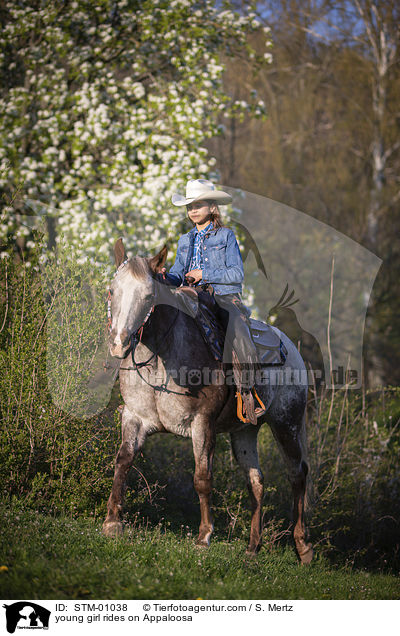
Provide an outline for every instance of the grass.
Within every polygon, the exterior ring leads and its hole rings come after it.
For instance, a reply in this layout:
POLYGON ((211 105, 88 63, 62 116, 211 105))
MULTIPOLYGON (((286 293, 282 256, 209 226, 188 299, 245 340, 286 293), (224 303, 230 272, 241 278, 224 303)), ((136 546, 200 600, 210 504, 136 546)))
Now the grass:
POLYGON ((20 509, 5 510, 0 543, 0 594, 3 599, 195 599, 394 599, 400 598, 400 583, 398 577, 392 575, 332 566, 323 558, 318 556, 309 568, 299 566, 293 549, 286 547, 264 547, 256 558, 249 559, 245 554, 245 543, 241 541, 223 542, 216 537, 209 550, 200 550, 194 547, 194 537, 185 525, 179 533, 173 532, 160 525, 152 528, 140 524, 129 528, 121 539, 111 540, 101 535, 101 523, 89 519, 55 518, 20 509))

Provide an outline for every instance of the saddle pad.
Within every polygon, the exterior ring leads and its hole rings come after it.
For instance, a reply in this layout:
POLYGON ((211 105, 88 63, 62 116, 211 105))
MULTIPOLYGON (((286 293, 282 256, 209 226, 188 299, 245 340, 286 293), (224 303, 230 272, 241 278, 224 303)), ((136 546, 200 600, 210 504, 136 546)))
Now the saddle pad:
POLYGON ((280 365, 284 364, 287 355, 287 351, 277 332, 276 332, 272 326, 257 320, 251 318, 249 319, 250 327, 250 331, 259 356, 260 362, 263 365, 280 365))

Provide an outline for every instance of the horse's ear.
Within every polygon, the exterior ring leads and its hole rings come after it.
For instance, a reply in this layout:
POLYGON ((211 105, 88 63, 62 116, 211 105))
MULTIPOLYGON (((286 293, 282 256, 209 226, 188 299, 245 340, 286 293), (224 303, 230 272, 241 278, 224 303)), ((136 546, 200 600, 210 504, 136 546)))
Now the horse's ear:
POLYGON ((151 270, 155 273, 157 273, 161 271, 165 263, 167 256, 168 249, 166 244, 164 246, 161 250, 157 255, 153 257, 148 259, 149 266, 151 270))
POLYGON ((117 269, 127 258, 122 238, 119 238, 116 242, 114 246, 114 250, 115 262, 117 269))

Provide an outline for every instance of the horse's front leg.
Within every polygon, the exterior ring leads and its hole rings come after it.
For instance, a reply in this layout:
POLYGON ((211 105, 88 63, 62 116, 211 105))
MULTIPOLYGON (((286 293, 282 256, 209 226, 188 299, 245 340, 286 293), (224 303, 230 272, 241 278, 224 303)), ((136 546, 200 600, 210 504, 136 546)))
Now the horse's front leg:
POLYGON ((122 442, 116 458, 114 477, 111 493, 107 505, 107 516, 103 524, 103 533, 107 536, 120 536, 123 532, 123 525, 121 521, 121 515, 126 487, 126 479, 135 457, 142 447, 146 438, 146 434, 142 425, 130 412, 125 405, 122 414, 122 442))
POLYGON ((214 426, 208 421, 201 420, 192 424, 192 439, 195 462, 194 487, 199 497, 200 504, 201 520, 198 538, 196 544, 201 547, 209 547, 210 541, 214 526, 211 511, 212 469, 213 458, 215 447, 215 435, 214 426))

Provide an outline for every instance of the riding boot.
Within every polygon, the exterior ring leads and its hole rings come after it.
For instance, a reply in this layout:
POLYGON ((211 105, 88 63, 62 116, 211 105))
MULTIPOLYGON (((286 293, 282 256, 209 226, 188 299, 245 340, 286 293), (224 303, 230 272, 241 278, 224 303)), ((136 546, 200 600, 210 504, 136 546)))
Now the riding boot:
POLYGON ((254 404, 254 399, 251 390, 246 389, 242 389, 241 393, 242 401, 243 399, 244 414, 251 424, 257 425, 257 419, 256 410, 254 404))

